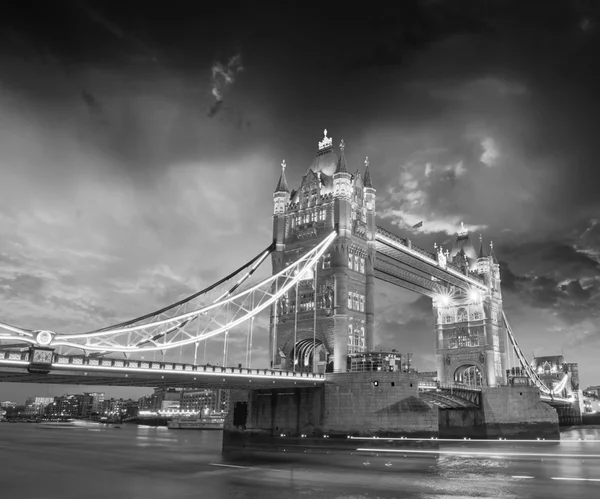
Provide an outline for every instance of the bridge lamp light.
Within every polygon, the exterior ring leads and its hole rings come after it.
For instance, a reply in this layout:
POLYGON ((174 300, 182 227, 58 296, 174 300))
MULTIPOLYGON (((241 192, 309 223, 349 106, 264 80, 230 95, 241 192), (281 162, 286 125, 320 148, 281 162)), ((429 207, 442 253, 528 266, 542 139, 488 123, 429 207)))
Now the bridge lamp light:
POLYGON ((469 300, 473 302, 477 302, 481 301, 481 296, 480 292, 476 289, 470 289, 468 294, 469 300))
POLYGON ((447 307, 451 305, 452 303, 452 299, 451 295, 447 294, 441 294, 437 296, 437 300, 442 306, 447 307))

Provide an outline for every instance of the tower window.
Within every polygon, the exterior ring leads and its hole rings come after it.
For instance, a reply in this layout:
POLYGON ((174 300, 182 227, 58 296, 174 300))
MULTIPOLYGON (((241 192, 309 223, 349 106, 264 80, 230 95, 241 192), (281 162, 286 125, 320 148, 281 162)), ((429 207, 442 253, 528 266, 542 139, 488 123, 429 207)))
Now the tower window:
POLYGON ((348 268, 351 269, 353 268, 353 256, 351 252, 349 250, 348 255, 348 268))
POLYGON ((365 258, 360 257, 360 272, 364 274, 365 272, 365 258))
POLYGON ((365 308, 365 297, 361 295, 360 298, 360 311, 363 312, 364 312, 365 308))
POLYGON ((355 271, 359 271, 359 259, 357 255, 354 255, 353 260, 353 268, 355 271))
POLYGON ((331 266, 331 255, 332 254, 328 253, 323 256, 323 264, 322 268, 325 269, 329 269, 331 266))
POLYGON ((351 309, 352 309, 353 301, 353 294, 355 293, 349 292, 348 295, 348 308, 351 309))

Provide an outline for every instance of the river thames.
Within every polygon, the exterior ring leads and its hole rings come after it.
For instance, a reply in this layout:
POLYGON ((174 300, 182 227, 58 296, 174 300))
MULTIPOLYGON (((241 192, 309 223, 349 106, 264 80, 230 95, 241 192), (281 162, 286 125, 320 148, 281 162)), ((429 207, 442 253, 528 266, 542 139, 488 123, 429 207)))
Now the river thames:
POLYGON ((70 498, 136 498, 143 499, 166 498, 248 499, 255 498, 299 499, 476 498, 581 498, 600 497, 600 429, 587 427, 563 431, 561 443, 554 445, 542 442, 516 443, 508 441, 440 443, 440 453, 372 458, 352 455, 342 460, 332 456, 331 464, 299 462, 289 455, 285 461, 276 456, 271 460, 225 461, 221 455, 221 431, 172 430, 132 425, 111 426, 90 423, 68 428, 50 428, 35 424, 15 424, 1 423, 0 428, 0 489, 3 497, 31 499, 70 498))

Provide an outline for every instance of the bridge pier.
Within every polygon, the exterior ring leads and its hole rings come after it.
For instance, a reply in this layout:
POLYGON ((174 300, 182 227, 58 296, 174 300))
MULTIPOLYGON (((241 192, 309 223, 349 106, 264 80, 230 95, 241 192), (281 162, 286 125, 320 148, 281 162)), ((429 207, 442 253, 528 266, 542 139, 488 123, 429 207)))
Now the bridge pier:
POLYGON ((393 451, 410 448, 438 449, 438 438, 453 438, 559 439, 558 416, 555 410, 540 400, 538 389, 531 387, 488 387, 470 401, 470 408, 454 409, 441 409, 427 402, 428 398, 419 391, 418 375, 413 373, 393 372, 354 372, 327 374, 325 386, 310 388, 287 388, 231 392, 232 409, 226 420, 223 439, 223 451, 227 453, 296 452, 304 454, 352 454, 385 450, 393 456, 393 451))
POLYGON ((326 386, 312 388, 259 390, 248 392, 236 391, 231 394, 231 410, 225 424, 223 443, 223 452, 281 452, 320 453, 356 453, 360 449, 383 448, 390 449, 412 447, 437 448, 437 441, 432 439, 438 435, 438 411, 419 399, 418 388, 418 376, 412 373, 392 372, 328 373, 326 386), (423 439, 422 441, 400 440, 400 437, 423 439), (385 440, 392 437, 399 440, 385 440))
POLYGON ((499 386, 497 387, 483 387, 481 394, 481 404, 480 408, 445 410, 441 408, 439 417, 440 423, 439 438, 474 438, 495 439, 499 438, 516 439, 560 439, 558 413, 551 407, 540 399, 538 388, 527 386, 499 386))

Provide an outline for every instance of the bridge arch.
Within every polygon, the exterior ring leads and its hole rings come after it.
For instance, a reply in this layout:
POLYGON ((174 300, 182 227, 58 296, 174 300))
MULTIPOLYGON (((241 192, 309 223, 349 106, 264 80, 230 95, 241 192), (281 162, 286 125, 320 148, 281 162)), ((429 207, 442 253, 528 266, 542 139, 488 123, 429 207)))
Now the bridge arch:
POLYGON ((454 383, 458 383, 473 388, 480 388, 483 386, 487 385, 486 371, 483 365, 476 361, 464 361, 452 368, 452 378, 454 383))
POLYGON ((315 338, 312 331, 299 331, 296 340, 296 344, 293 343, 293 339, 289 340, 285 345, 283 351, 286 357, 286 369, 301 372, 313 372, 313 358, 316 351, 316 358, 317 372, 324 373, 329 370, 328 366, 331 362, 331 350, 327 344, 318 332, 315 338))

